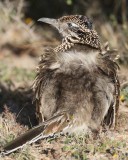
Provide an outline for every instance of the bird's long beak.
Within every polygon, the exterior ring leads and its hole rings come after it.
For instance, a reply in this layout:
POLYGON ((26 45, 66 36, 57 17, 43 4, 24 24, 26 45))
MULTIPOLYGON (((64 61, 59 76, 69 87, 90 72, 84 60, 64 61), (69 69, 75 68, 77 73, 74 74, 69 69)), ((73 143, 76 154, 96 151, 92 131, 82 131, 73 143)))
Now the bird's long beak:
POLYGON ((57 19, 47 18, 40 18, 38 21, 46 23, 51 25, 59 30, 59 24, 57 19))

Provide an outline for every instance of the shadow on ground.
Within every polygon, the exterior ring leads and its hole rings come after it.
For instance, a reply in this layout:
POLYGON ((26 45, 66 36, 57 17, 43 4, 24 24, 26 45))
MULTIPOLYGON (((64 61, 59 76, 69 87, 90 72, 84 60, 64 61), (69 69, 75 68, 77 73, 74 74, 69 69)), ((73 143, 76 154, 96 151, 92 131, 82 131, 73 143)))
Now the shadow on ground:
POLYGON ((28 125, 26 126, 31 127, 38 124, 37 123, 37 122, 35 114, 35 104, 33 102, 33 94, 32 90, 28 87, 24 88, 20 88, 12 89, 13 88, 12 85, 8 85, 0 84, 0 113, 4 112, 5 108, 7 109, 16 116, 16 121, 22 125, 28 125))

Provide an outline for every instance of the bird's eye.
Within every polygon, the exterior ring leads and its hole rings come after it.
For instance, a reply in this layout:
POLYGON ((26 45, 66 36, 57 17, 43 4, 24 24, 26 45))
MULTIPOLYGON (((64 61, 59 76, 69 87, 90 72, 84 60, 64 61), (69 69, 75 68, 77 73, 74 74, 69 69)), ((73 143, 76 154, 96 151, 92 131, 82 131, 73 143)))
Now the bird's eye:
POLYGON ((73 23, 68 23, 68 26, 71 28, 79 28, 79 26, 77 24, 73 23))

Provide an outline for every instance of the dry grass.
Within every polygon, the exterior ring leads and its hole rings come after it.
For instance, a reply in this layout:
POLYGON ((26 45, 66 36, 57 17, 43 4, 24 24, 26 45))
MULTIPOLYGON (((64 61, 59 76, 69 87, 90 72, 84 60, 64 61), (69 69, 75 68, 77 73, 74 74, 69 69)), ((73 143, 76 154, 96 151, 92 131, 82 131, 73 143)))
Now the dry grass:
MULTIPOLYGON (((51 160, 70 159, 85 160, 89 159, 90 160, 110 160, 108 159, 115 160, 127 160, 128 152, 128 114, 124 112, 120 112, 119 121, 119 123, 116 131, 109 131, 105 133, 101 133, 97 139, 93 139, 91 136, 83 135, 77 137, 75 136, 60 137, 55 139, 52 139, 42 140, 39 142, 30 146, 30 145, 25 146, 25 147, 17 152, 5 157, 1 158, 1 160, 11 159, 16 160, 22 160, 26 159, 33 160, 51 160)), ((1 116, 0 123, 0 129, 1 127, 0 136, 0 144, 3 145, 15 138, 17 136, 26 131, 28 127, 23 126, 16 122, 16 116, 10 112, 8 110, 6 106, 5 109, 1 116)))
MULTIPOLYGON (((45 32, 42 39, 39 34, 35 33, 34 28, 32 26, 34 22, 27 24, 22 20, 23 18, 22 10, 24 2, 21 0, 18 7, 11 2, 7 1, 4 3, 0 2, 0 35, 1 39, 0 44, 0 148, 7 143, 28 129, 37 124, 35 116, 35 107, 32 103, 32 98, 33 94, 31 90, 31 86, 33 82, 35 75, 35 69, 38 62, 38 57, 42 50, 48 45, 54 46, 58 43, 55 39, 49 40, 45 32)), ((114 131, 108 131, 105 133, 101 133, 97 139, 93 139, 91 136, 83 135, 78 137, 74 136, 60 137, 54 139, 50 139, 42 140, 37 143, 32 145, 28 145, 22 149, 16 152, 4 157, 0 157, 0 160, 66 160, 123 160, 127 160, 128 154, 128 108, 121 104, 117 129, 114 131)), ((105 40, 110 40, 111 45, 116 49, 119 43, 119 50, 122 45, 123 47, 123 52, 127 52, 126 36, 124 36, 125 30, 115 30, 109 23, 105 23, 100 25, 101 33, 105 40), (123 41, 119 42, 123 35, 123 41)), ((127 73, 127 69, 122 67, 120 71, 120 77, 122 83, 128 80, 127 73)))

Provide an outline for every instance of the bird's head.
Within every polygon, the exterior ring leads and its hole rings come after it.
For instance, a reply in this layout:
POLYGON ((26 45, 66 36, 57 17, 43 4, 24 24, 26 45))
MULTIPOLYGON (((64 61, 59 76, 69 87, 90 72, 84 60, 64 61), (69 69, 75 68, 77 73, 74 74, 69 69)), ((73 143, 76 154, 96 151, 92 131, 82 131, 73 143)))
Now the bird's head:
POLYGON ((100 49, 100 42, 99 37, 97 33, 93 28, 92 21, 88 18, 86 16, 80 15, 71 15, 69 16, 64 16, 58 19, 45 18, 41 18, 37 21, 43 21, 41 22, 47 23, 51 25, 56 28, 59 32, 60 33, 61 33, 63 38, 69 37, 66 39, 70 42, 68 43, 78 44, 82 44, 87 45, 94 48, 100 49))

